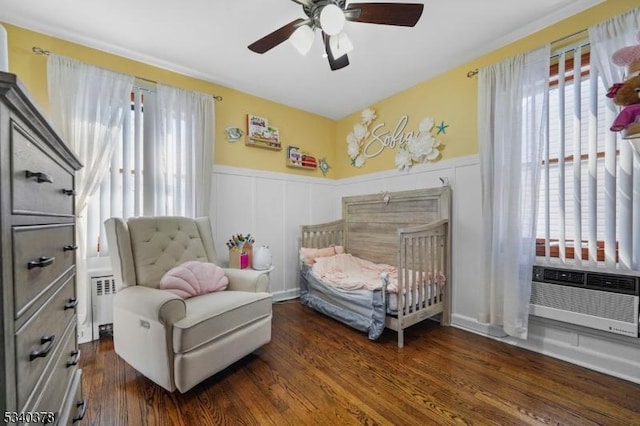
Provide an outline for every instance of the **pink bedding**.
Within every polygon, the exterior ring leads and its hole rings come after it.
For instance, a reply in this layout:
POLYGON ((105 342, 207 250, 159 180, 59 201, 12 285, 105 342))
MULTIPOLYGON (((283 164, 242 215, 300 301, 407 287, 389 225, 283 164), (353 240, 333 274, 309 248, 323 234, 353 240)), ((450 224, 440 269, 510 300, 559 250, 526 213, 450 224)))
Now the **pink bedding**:
POLYGON ((311 270, 312 274, 323 281, 336 287, 348 290, 366 289, 371 290, 381 289, 382 285, 381 274, 395 272, 396 268, 390 265, 382 264, 378 264, 343 253, 328 257, 316 258, 316 261, 311 270))
MULTIPOLYGON (((324 282, 339 288, 347 290, 356 290, 361 289, 376 290, 382 288, 383 276, 388 279, 387 291, 391 293, 397 293, 397 289, 398 275, 396 267, 386 264, 377 264, 345 253, 327 257, 317 258, 311 269, 312 274, 324 282)), ((446 278, 443 273, 438 273, 436 279, 437 284, 441 287, 445 285, 446 278)), ((415 277, 410 270, 408 287, 412 287, 411 282, 415 277)), ((432 281, 431 276, 428 281, 432 281)))

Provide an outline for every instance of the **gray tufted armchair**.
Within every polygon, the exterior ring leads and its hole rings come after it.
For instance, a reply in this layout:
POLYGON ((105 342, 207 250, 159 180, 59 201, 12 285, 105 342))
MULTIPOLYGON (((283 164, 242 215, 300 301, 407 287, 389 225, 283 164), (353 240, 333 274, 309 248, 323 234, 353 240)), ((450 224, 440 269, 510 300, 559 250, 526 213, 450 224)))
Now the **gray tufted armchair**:
POLYGON ((129 219, 111 218, 105 222, 112 266, 117 289, 114 299, 114 346, 116 353, 138 371, 167 390, 185 392, 197 384, 271 341, 272 296, 267 292, 270 276, 264 271, 225 269, 230 284, 226 290, 184 299, 168 291, 159 289, 160 278, 171 268, 189 260, 218 263, 208 218, 160 217, 141 217, 129 219))

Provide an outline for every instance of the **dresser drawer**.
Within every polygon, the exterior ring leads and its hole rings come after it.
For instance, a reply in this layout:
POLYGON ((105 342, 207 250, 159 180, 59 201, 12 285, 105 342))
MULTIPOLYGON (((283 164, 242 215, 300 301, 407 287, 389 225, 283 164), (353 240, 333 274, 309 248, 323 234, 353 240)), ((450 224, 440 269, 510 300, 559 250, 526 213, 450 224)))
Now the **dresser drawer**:
POLYGON ((72 223, 63 225, 23 226, 13 227, 14 267, 14 311, 17 319, 34 299, 53 282, 75 265, 75 227, 72 223))
POLYGON ((62 166, 35 144, 31 136, 14 121, 11 127, 11 147, 12 153, 11 174, 13 178, 12 183, 12 210, 14 214, 46 215, 59 216, 72 216, 74 212, 74 175, 62 166))
MULTIPOLYGON (((51 413, 59 425, 66 424, 59 421, 63 412, 68 406, 68 400, 72 398, 76 398, 76 390, 73 385, 79 370, 77 365, 79 353, 76 349, 77 343, 75 333, 75 327, 71 326, 67 331, 62 342, 62 350, 56 353, 54 362, 51 369, 47 370, 48 376, 40 394, 34 397, 35 403, 29 411, 37 413, 51 413)), ((39 418, 27 424, 37 424, 50 423, 50 415, 48 419, 39 418)))
MULTIPOLYGON (((58 352, 66 330, 72 328, 75 335, 75 281, 72 277, 52 296, 16 334, 15 338, 16 356, 16 369, 17 397, 18 407, 24 407, 39 378, 51 360, 58 352)), ((65 353, 69 352, 68 348, 64 348, 65 353)), ((75 349, 75 337, 72 345, 75 349)))
POLYGON ((69 426, 81 424, 86 412, 88 402, 83 398, 81 378, 82 376, 82 370, 78 369, 76 372, 64 407, 58 425, 61 426, 69 426))

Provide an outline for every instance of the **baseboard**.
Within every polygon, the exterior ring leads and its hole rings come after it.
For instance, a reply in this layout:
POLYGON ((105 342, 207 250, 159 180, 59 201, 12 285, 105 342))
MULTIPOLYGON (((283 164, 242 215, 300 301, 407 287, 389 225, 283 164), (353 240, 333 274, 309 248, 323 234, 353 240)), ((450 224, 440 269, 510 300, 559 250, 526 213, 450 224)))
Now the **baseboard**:
POLYGON ((292 299, 298 298, 299 296, 299 288, 294 288, 296 289, 292 289, 273 293, 272 292, 273 302, 280 302, 292 299))
POLYGON ((489 324, 481 323, 474 318, 465 316, 458 314, 452 314, 451 323, 452 326, 468 331, 488 337, 499 339, 507 336, 503 329, 500 327, 489 324))
POLYGON ((640 384, 640 363, 625 359, 613 356, 610 352, 605 353, 585 348, 565 342, 533 335, 530 334, 527 341, 513 338, 507 338, 503 340, 507 343, 549 356, 586 368, 635 383, 640 384))
POLYGON ((496 331, 501 328, 478 322, 473 318, 457 314, 452 314, 452 326, 489 338, 539 353, 608 375, 632 382, 640 384, 640 360, 612 356, 611 350, 605 351, 598 351, 580 345, 580 339, 589 339, 588 335, 582 334, 561 332, 561 333, 544 332, 549 329, 543 328, 540 334, 533 333, 531 321, 529 335, 526 341, 508 336, 504 337, 496 336, 496 331))

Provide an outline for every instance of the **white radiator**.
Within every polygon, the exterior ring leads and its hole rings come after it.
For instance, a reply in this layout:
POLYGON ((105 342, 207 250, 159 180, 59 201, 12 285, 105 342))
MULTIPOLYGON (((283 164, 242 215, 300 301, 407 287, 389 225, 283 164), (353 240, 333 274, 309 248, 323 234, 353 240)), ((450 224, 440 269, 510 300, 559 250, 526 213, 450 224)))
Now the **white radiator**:
MULTIPOLYGON (((102 267, 89 268, 89 280, 91 288, 92 314, 92 340, 96 340, 105 334, 110 336, 112 332, 113 314, 113 297, 115 293, 115 281, 109 266, 103 262, 102 267)), ((106 258, 107 262, 110 259, 106 258)))
POLYGON ((639 337, 639 326, 640 276, 609 274, 534 266, 530 307, 531 315, 542 317, 632 337, 639 337))

